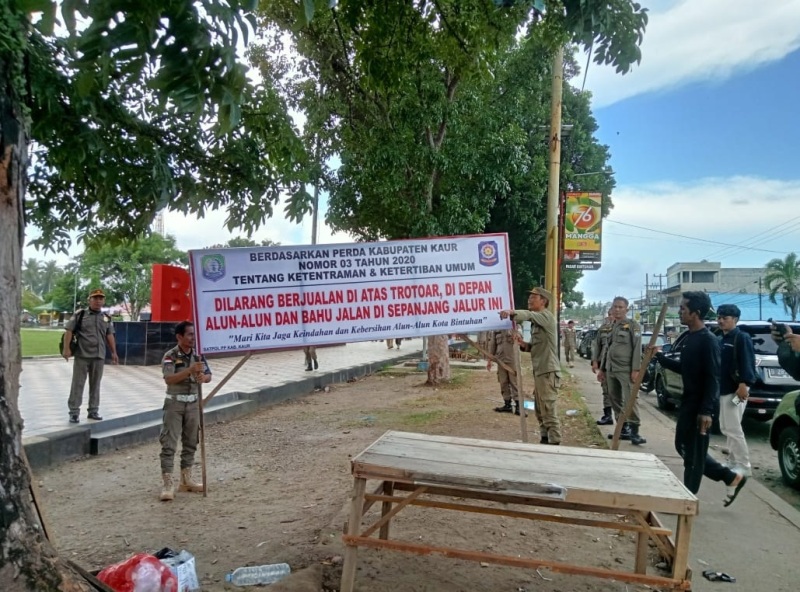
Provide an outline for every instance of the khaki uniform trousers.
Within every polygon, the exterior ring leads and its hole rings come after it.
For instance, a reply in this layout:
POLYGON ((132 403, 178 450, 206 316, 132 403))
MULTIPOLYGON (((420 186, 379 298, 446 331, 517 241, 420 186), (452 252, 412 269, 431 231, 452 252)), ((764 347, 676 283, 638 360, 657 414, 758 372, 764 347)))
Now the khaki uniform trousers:
MULTIPOLYGON (((518 390, 516 384, 516 377, 511 375, 505 368, 498 364, 497 367, 497 373, 498 381, 500 384, 502 398, 505 402, 518 401, 518 390)), ((519 373, 519 368, 514 369, 519 373)), ((508 365, 513 367, 513 363, 508 365)))
POLYGON ((161 469, 162 473, 172 474, 174 465, 174 457, 179 439, 182 444, 180 460, 180 469, 191 468, 194 463, 194 458, 199 440, 199 404, 198 400, 188 403, 178 401, 168 396, 165 400, 163 410, 163 422, 159 440, 162 448, 160 455, 161 469))
POLYGON ((555 371, 534 375, 535 393, 534 391, 535 412, 539 427, 541 437, 547 437, 549 444, 556 444, 561 442, 560 422, 556 410, 558 390, 560 386, 560 379, 555 371))
POLYGON ((568 364, 569 364, 574 362, 574 358, 575 350, 572 346, 566 345, 564 346, 565 360, 568 364))
POLYGON ((613 407, 609 391, 608 384, 608 380, 606 379, 600 382, 601 386, 602 393, 603 407, 604 409, 608 409, 613 407))
MULTIPOLYGON (((628 401, 631 396, 631 382, 630 371, 612 371, 606 375, 611 404, 614 411, 615 418, 618 419, 628 401)), ((632 425, 640 426, 640 420, 638 402, 638 397, 626 421, 632 425)))
POLYGON ((68 404, 69 414, 79 414, 83 399, 83 393, 86 382, 87 375, 89 380, 89 396, 88 413, 98 413, 100 403, 100 387, 104 371, 105 359, 95 358, 85 358, 76 355, 73 359, 73 372, 68 404))

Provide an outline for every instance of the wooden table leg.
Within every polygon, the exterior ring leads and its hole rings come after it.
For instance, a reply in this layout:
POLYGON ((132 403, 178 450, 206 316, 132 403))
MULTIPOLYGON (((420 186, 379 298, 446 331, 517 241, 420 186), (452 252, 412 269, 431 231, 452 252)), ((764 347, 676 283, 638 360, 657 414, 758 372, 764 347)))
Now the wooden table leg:
POLYGON ((693 516, 683 515, 677 516, 677 524, 675 534, 675 552, 672 573, 673 578, 677 580, 685 580, 687 576, 688 559, 690 547, 693 520, 693 516))
MULTIPOLYGON (((355 478, 347 531, 350 536, 358 536, 360 533, 360 528, 362 517, 362 511, 365 497, 366 483, 366 479, 359 478, 355 478)), ((345 549, 341 584, 340 588, 341 592, 352 592, 354 588, 354 584, 357 559, 357 546, 352 544, 348 544, 345 549)))
MULTIPOLYGON (((635 572, 641 574, 646 574, 648 561, 648 551, 649 535, 643 526, 637 535, 637 541, 635 563, 635 572)), ((642 518, 646 525, 646 518, 642 514, 642 518)))
MULTIPOLYGON (((383 540, 388 540, 390 531, 390 522, 388 522, 380 528, 379 534, 379 538, 383 540)), ((392 496, 394 491, 394 481, 383 481, 383 493, 386 495, 392 496)), ((392 507, 392 502, 382 502, 381 511, 382 517, 391 511, 392 507)))

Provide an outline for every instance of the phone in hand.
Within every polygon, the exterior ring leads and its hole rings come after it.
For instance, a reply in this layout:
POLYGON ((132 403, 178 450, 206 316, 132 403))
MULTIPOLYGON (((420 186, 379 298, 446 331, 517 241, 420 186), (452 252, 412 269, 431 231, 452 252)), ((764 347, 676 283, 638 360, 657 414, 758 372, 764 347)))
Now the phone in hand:
POLYGON ((767 319, 771 324, 775 326, 778 332, 781 337, 785 336, 787 332, 787 328, 785 324, 783 323, 779 323, 775 322, 772 318, 767 319))

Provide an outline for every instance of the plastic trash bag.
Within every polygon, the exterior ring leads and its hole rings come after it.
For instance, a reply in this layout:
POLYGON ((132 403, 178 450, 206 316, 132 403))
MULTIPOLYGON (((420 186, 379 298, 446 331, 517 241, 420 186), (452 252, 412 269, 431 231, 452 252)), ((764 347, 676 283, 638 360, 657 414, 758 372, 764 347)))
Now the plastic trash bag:
POLYGON ((178 592, 178 580, 169 568, 152 555, 142 553, 135 555, 124 561, 105 568, 96 577, 117 592, 178 592))

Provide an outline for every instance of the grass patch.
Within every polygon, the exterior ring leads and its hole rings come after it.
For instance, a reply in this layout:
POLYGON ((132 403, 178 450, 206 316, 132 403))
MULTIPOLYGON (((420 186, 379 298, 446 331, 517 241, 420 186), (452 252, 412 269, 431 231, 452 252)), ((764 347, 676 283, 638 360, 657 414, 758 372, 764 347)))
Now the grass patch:
POLYGON ((576 390, 573 376, 569 376, 562 383, 559 395, 558 410, 563 427, 568 424, 573 437, 584 446, 595 446, 601 448, 608 448, 607 440, 597 427, 595 419, 591 415, 580 392, 576 390), (571 417, 564 414, 569 409, 574 409, 578 411, 577 415, 571 417))
POLYGON ((23 357, 51 355, 59 355, 58 340, 62 338, 64 332, 49 330, 23 328, 21 331, 21 348, 23 357))

